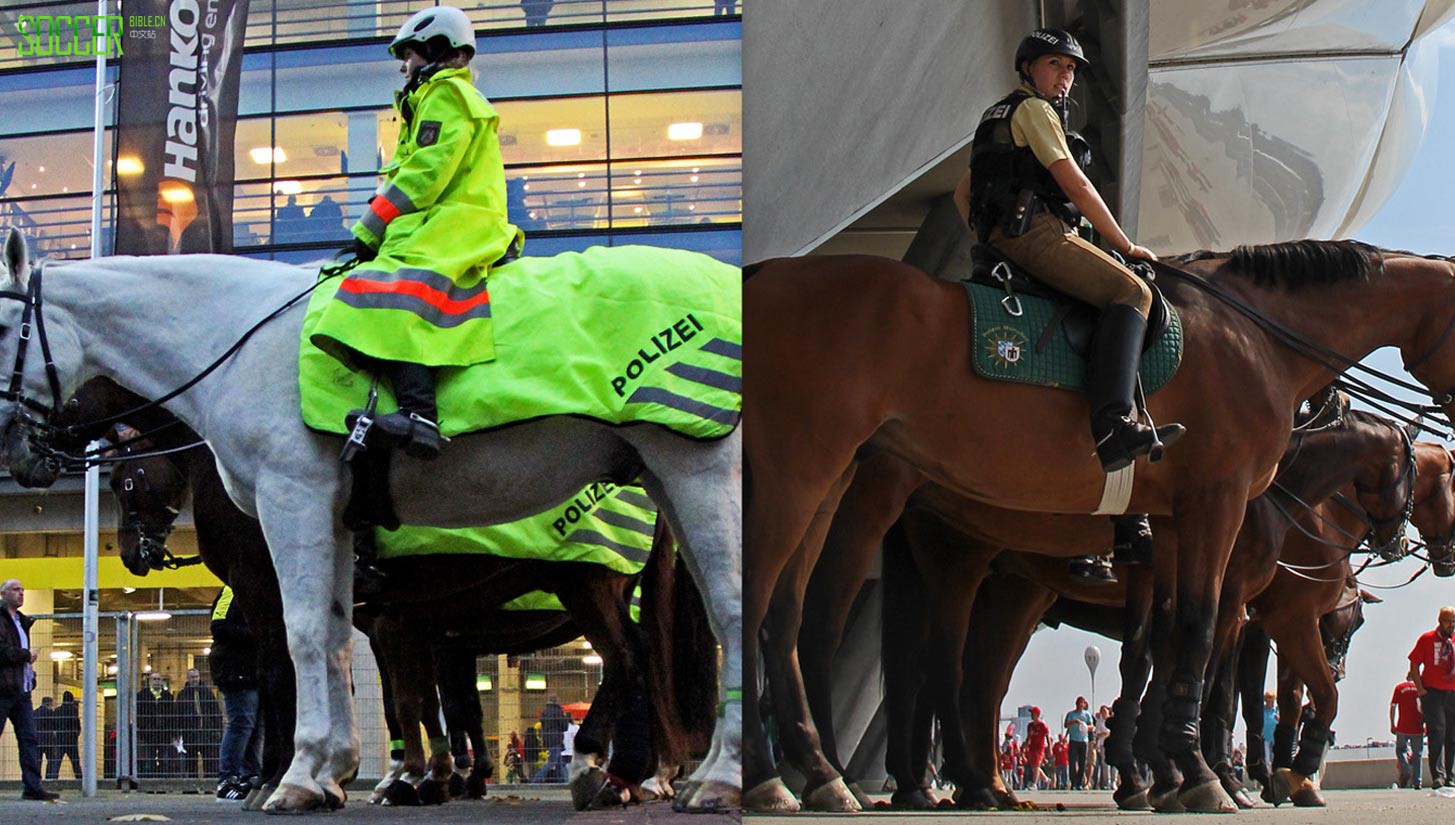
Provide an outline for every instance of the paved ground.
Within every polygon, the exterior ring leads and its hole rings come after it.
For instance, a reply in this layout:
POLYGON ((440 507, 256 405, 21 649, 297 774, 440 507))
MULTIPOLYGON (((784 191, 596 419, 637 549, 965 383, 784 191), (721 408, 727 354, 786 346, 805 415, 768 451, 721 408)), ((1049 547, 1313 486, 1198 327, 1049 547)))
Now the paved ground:
MULTIPOLYGON (((442 806, 410 808, 368 806, 368 791, 352 791, 348 805, 339 812, 313 815, 318 821, 340 825, 346 821, 376 825, 446 825, 453 823, 500 825, 543 825, 547 823, 568 823, 583 825, 738 825, 738 815, 695 815, 675 813, 667 802, 604 811, 576 813, 565 791, 531 791, 529 797, 518 791, 492 791, 485 801, 455 801, 442 806)), ((220 803, 210 796, 180 793, 124 793, 105 789, 89 800, 74 792, 64 792, 60 804, 20 801, 18 791, 5 791, 0 797, 0 824, 26 825, 30 823, 85 824, 135 820, 116 820, 129 815, 159 815, 178 823, 251 823, 255 825, 281 821, 259 813, 243 812, 237 803, 220 803)))
MULTIPOLYGON (((1230 815, 1175 815, 1117 811, 1107 792, 1044 792, 1021 795, 1042 807, 1036 812, 988 812, 906 813, 886 811, 855 815, 856 819, 889 822, 898 820, 911 821, 916 825, 963 825, 969 817, 977 823, 1045 823, 1062 822, 1080 824, 1133 822, 1211 820, 1240 825, 1271 823, 1278 825, 1332 825, 1336 823, 1355 823, 1359 825, 1447 825, 1455 820, 1455 798, 1437 797, 1431 791, 1396 790, 1324 791, 1329 806, 1324 809, 1299 809, 1286 804, 1276 809, 1267 805, 1230 815), (1058 802, 1066 807, 1064 811, 1055 810, 1058 802)), ((745 825, 809 825, 827 823, 844 825, 845 815, 813 815, 769 816, 750 814, 744 817, 745 825)))

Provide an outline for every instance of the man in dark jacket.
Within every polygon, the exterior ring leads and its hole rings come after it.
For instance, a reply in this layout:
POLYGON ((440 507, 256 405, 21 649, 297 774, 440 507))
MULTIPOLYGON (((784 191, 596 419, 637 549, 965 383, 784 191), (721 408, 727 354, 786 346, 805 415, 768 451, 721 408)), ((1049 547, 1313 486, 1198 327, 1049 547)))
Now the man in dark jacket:
POLYGON ((81 734, 80 708, 71 691, 65 691, 60 705, 56 707, 51 720, 51 753, 46 775, 46 779, 57 779, 63 758, 70 758, 74 778, 81 779, 81 768, 79 739, 81 734))
POLYGON ((261 771, 262 726, 259 711, 256 644, 230 587, 223 587, 214 602, 211 623, 213 642, 209 660, 213 684, 222 692, 227 724, 223 730, 218 765, 219 779, 216 794, 219 800, 245 800, 261 771))
MULTIPOLYGON (((47 696, 42 698, 40 706, 33 710, 33 722, 42 759, 42 774, 47 774, 51 765, 56 764, 58 757, 54 749, 56 744, 54 715, 56 710, 53 697, 47 696)), ((56 778, 48 775, 47 778, 56 778)))
POLYGON ((176 751, 173 741, 178 734, 173 715, 173 695, 165 685, 161 673, 152 672, 138 694, 136 704, 136 723, 138 738, 138 777, 155 778, 170 774, 176 762, 174 755, 176 751))
POLYGON ((186 673, 186 684, 176 695, 177 711, 186 752, 182 758, 183 775, 189 779, 197 776, 196 759, 201 756, 203 776, 211 778, 217 770, 218 749, 221 738, 223 713, 221 706, 212 690, 201 683, 199 670, 189 669, 186 673))
POLYGON ((24 588, 20 580, 10 579, 0 584, 0 654, 0 734, 7 721, 13 724, 18 745, 23 784, 22 799, 53 802, 59 795, 45 790, 41 782, 41 754, 35 727, 31 695, 36 683, 33 665, 38 655, 30 649, 29 631, 34 621, 19 611, 24 602, 24 588))
POLYGON ((565 712, 556 696, 550 695, 540 715, 541 734, 542 744, 547 751, 548 757, 546 762, 531 780, 533 782, 564 782, 567 777, 567 770, 563 758, 564 734, 570 723, 569 717, 565 712))

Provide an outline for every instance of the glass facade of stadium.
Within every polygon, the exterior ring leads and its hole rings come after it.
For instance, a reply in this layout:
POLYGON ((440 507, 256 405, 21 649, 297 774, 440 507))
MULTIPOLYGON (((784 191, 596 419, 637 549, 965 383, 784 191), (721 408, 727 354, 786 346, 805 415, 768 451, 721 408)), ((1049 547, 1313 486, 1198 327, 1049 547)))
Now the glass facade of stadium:
MULTIPOLYGON (((545 255, 592 246, 642 243, 699 250, 734 264, 742 262, 741 5, 728 0, 487 0, 463 6, 477 27, 476 83, 500 112, 511 218, 527 232, 527 255, 545 255)), ((392 152, 400 125, 390 103, 402 77, 384 49, 403 20, 428 3, 387 0, 251 0, 235 147, 234 252, 295 262, 324 258, 343 245, 392 152)), ((20 14, 95 14, 95 3, 0 2, 0 191, 0 225, 20 227, 40 252, 53 258, 84 257, 90 247, 94 66, 91 58, 21 57, 10 44, 20 14)), ((116 558, 113 507, 103 490, 100 580, 102 707, 97 716, 104 779, 116 777, 117 719, 125 727, 137 686, 148 672, 160 672, 175 692, 191 666, 206 674, 210 639, 204 614, 220 584, 201 566, 132 577, 116 558), (138 623, 134 614, 161 606, 173 614, 168 620, 138 623)), ((35 625, 33 646, 41 651, 35 699, 81 693, 81 477, 69 475, 45 495, 21 490, 7 477, 0 477, 0 579, 20 578, 27 587, 27 614, 58 617, 35 625)), ((531 657, 481 657, 478 685, 490 737, 525 733, 550 694, 567 703, 588 702, 600 677, 600 659, 580 642, 531 657)), ((388 755, 376 674, 367 645, 355 643, 357 700, 365 752, 362 776, 379 776, 388 755)), ((114 176, 128 174, 128 160, 114 158, 115 64, 108 65, 105 147, 110 185, 103 206, 103 252, 113 245, 114 176)), ((0 739, 0 780, 19 779, 14 734, 8 728, 0 739)), ((195 537, 186 514, 169 544, 177 555, 195 554, 195 537)))

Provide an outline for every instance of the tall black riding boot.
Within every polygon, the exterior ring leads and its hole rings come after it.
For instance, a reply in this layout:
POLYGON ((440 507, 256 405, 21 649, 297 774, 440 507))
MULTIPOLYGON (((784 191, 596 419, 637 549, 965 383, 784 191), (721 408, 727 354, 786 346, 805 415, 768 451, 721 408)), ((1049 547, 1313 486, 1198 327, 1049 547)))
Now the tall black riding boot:
POLYGON ((440 454, 444 440, 439 430, 435 396, 434 368, 407 362, 384 361, 379 364, 392 384, 399 410, 377 417, 373 425, 401 448, 407 455, 424 460, 434 459, 440 454))
POLYGON ((1114 304, 1103 309, 1095 338, 1088 377, 1088 396, 1091 412, 1091 429, 1099 457, 1105 472, 1110 473, 1130 465, 1136 457, 1152 453, 1156 444, 1170 445, 1183 435, 1185 428, 1179 424, 1162 425, 1155 430, 1132 418, 1134 407, 1133 396, 1147 322, 1139 310, 1132 305, 1114 304))

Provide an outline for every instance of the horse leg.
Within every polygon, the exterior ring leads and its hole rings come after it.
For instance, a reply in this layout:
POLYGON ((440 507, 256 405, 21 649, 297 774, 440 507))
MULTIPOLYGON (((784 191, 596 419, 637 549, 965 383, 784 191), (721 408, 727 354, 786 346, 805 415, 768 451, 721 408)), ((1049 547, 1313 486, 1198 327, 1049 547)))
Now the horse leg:
MULTIPOLYGON (((798 654, 806 695, 825 758, 843 776, 843 764, 839 756, 832 710, 833 663, 853 606, 866 580, 884 534, 901 512, 907 496, 923 483, 923 477, 909 465, 883 452, 863 461, 839 504, 805 593, 803 614, 811 619, 803 623, 798 638, 798 654)), ((843 777, 864 810, 872 807, 867 797, 850 776, 843 777)))
POLYGON ((1152 670, 1135 724, 1132 747, 1137 759, 1150 766, 1153 776, 1153 785, 1147 792, 1147 805, 1159 812, 1182 812, 1186 810, 1178 796, 1183 779, 1176 766, 1159 744, 1168 681, 1173 670, 1173 660, 1176 643, 1173 632, 1175 620, 1175 602, 1177 566, 1175 547, 1176 536, 1169 529, 1159 540, 1152 573, 1153 579, 1146 648, 1151 652, 1152 670))
POLYGON ((439 688, 447 728, 451 733, 452 752, 455 756, 456 768, 468 767, 470 771, 464 795, 471 799, 483 798, 488 790, 486 781, 493 773, 493 763, 483 731, 483 714, 476 685, 477 666, 475 651, 449 646, 436 646, 433 652, 435 680, 439 688), (456 747, 455 732, 462 732, 467 738, 474 757, 456 747))
POLYGON ((810 715, 798 661, 797 641, 803 618, 802 597, 840 498, 854 476, 852 467, 831 489, 813 518, 797 550, 780 575, 765 616, 761 638, 764 665, 785 757, 806 779, 802 796, 804 807, 814 810, 848 812, 859 811, 861 806, 823 754, 817 730, 810 715))
MULTIPOLYGON (((383 805, 412 806, 424 803, 421 793, 422 780, 428 780, 424 744, 420 735, 420 725, 426 721, 425 695, 427 686, 421 683, 421 670, 428 672, 428 663, 419 660, 429 654, 419 649, 403 621, 396 617, 384 616, 374 621, 373 632, 383 670, 387 671, 399 736, 403 744, 402 770, 399 780, 390 785, 384 794, 383 805)), ((437 735, 437 729, 430 731, 431 740, 437 735)), ((433 693, 432 679, 428 686, 428 692, 433 693)))
POLYGON ((1236 711, 1236 694, 1234 686, 1236 675, 1237 640, 1242 620, 1244 599, 1242 589, 1233 582, 1234 572, 1225 583, 1220 605, 1209 678, 1201 723, 1201 744, 1205 758, 1218 776, 1225 790, 1240 808, 1252 808, 1252 801, 1233 771, 1231 750, 1233 722, 1236 711))
POLYGON ((1312 621, 1270 614, 1264 619, 1271 636, 1277 641, 1281 674, 1286 661, 1289 672, 1306 685, 1315 711, 1314 718, 1305 722, 1299 734, 1298 748, 1289 768, 1279 770, 1279 777, 1288 789, 1291 800, 1299 807, 1322 807, 1326 804, 1312 778, 1321 768, 1330 737, 1330 727, 1338 709, 1338 692, 1324 650, 1316 619, 1312 621))
POLYGON ((325 805, 331 809, 343 807, 347 798, 343 786, 356 777, 360 762, 360 737, 353 713, 352 664, 352 592, 354 567, 351 550, 333 554, 334 587, 335 599, 328 612, 327 645, 330 653, 325 660, 328 683, 330 725, 328 759, 314 776, 325 795, 325 805))
MULTIPOLYGON (((257 558, 250 556, 233 564, 233 576, 244 584, 247 593, 242 602, 249 627, 253 629, 258 651, 259 708, 258 723, 262 732, 262 757, 258 779, 261 785, 253 790, 243 804, 243 810, 260 811, 263 804, 281 782, 284 772, 291 761, 296 714, 295 674, 288 650, 281 598, 275 574, 266 556, 267 548, 255 521, 248 520, 256 536, 257 558)), ((245 536, 235 538, 241 542, 245 536)))
POLYGON ((1252 619, 1245 623, 1241 634, 1237 659, 1238 683, 1247 742, 1246 763, 1248 776, 1264 785, 1264 799, 1270 799, 1272 783, 1268 765, 1267 748, 1263 735, 1264 713, 1264 698, 1269 650, 1269 638, 1260 620, 1252 619))
MULTIPOLYGON (((681 545, 681 552, 702 594, 715 635, 722 650, 722 684, 719 689, 719 717, 708 756, 692 777, 691 792, 680 795, 676 803, 689 810, 711 810, 740 807, 742 794, 744 718, 743 693, 746 646, 753 643, 744 633, 743 528, 742 427, 714 445, 710 456, 703 456, 702 445, 692 445, 689 453, 677 435, 649 428, 632 428, 629 435, 648 467, 643 478, 649 493, 662 510, 681 545)), ((749 735, 761 735, 761 726, 748 730, 749 735)), ((749 625, 756 632, 758 624, 749 625)))
POLYGON ((975 597, 967 640, 962 658, 962 669, 966 672, 979 672, 978 678, 964 680, 959 704, 966 714, 971 770, 991 776, 989 791, 1000 809, 1019 809, 1021 804, 1011 788, 1006 787, 999 771, 999 712, 1016 664, 1022 655, 1041 617, 1057 598, 1054 592, 1024 577, 1013 575, 991 575, 981 586, 975 597))
MULTIPOLYGON (((351 703, 343 703, 342 715, 335 719, 334 684, 349 656, 338 648, 334 619, 349 616, 350 589, 337 590, 336 576, 319 575, 319 571, 333 571, 335 558, 347 558, 347 547, 335 538, 331 496, 320 495, 320 490, 305 488, 301 481, 268 476, 257 483, 259 514, 280 585, 290 654, 294 663, 297 703, 293 758, 279 785, 263 806, 267 812, 299 812, 325 805, 325 790, 315 777, 331 774, 330 756, 336 724, 351 732, 353 724, 351 703)), ((347 695, 347 682, 340 686, 347 695)), ((351 755, 356 765, 357 750, 351 755)))
POLYGON ((1149 808, 1148 790, 1137 767, 1133 742, 1137 730, 1142 697, 1151 669, 1151 653, 1148 637, 1153 596, 1154 573, 1144 565, 1126 567, 1127 594, 1124 615, 1123 640, 1119 662, 1121 692, 1113 704, 1113 715, 1108 721, 1109 736, 1106 742, 1106 760, 1118 771, 1119 783, 1112 797, 1120 809, 1143 810, 1149 808))
POLYGON ((1159 742, 1185 776, 1179 799, 1190 812, 1214 812, 1237 809, 1203 758, 1198 741, 1203 686, 1213 642, 1214 621, 1218 613, 1220 591, 1230 552, 1244 515, 1245 501, 1239 496, 1208 490, 1202 498, 1193 493, 1190 500, 1199 501, 1199 507, 1179 513, 1177 520, 1178 545, 1176 591, 1176 619, 1177 647, 1167 691, 1159 742))
POLYGON ((628 748, 618 747, 611 765, 611 775, 607 770, 607 743, 611 741, 622 711, 637 705, 645 694, 645 649, 641 633, 629 616, 627 594, 631 579, 617 574, 604 574, 590 565, 563 565, 563 578, 555 589, 565 607, 603 661, 603 679, 575 741, 569 779, 573 804, 578 811, 604 804, 622 804, 621 790, 625 785, 639 783, 644 776, 647 759, 637 756, 638 764, 630 764, 626 751, 644 752, 651 749, 645 741, 628 748))
POLYGON ((1298 722, 1301 716, 1303 701, 1303 682, 1281 655, 1277 662, 1277 705, 1279 713, 1279 720, 1275 728, 1272 752, 1271 772, 1273 776, 1273 800, 1276 805, 1288 800, 1291 789, 1286 782, 1294 762, 1298 722))
POLYGON ((895 779, 896 788, 890 804, 895 808, 917 810, 931 809, 936 804, 926 791, 924 765, 927 745, 917 740, 927 738, 929 721, 918 709, 931 706, 923 694, 924 660, 928 650, 929 612, 922 596, 925 586, 908 548, 902 524, 891 525, 884 538, 881 584, 883 591, 881 636, 881 665, 884 688, 883 708, 886 718, 887 744, 885 763, 887 773, 895 779))
POLYGON ((356 627, 366 634, 379 676, 384 719, 390 742, 390 761, 388 769, 372 791, 370 804, 382 804, 397 780, 412 792, 413 786, 401 781, 405 771, 404 760, 404 741, 396 710, 391 670, 378 634, 374 629, 374 619, 359 612, 355 612, 356 627))

